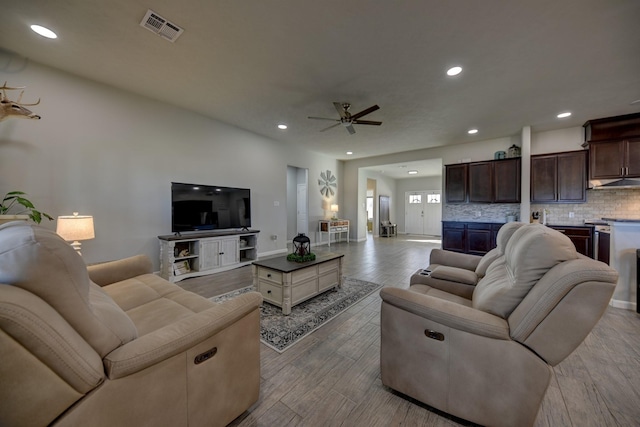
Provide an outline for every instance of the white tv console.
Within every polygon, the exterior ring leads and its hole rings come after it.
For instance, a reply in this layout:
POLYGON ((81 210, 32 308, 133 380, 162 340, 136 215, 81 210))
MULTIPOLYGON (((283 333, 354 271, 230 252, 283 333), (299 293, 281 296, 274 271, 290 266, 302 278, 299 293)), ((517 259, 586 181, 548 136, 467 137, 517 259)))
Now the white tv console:
POLYGON ((185 279, 224 271, 250 264, 258 258, 257 253, 258 236, 259 230, 238 231, 232 230, 216 231, 157 236, 160 241, 160 276, 171 282, 175 282, 185 279))

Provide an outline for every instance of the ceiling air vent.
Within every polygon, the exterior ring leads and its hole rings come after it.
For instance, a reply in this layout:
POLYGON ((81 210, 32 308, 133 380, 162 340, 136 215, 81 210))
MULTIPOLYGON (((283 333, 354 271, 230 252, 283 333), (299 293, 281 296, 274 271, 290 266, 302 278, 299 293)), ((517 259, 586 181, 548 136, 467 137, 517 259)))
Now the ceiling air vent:
POLYGON ((153 32, 171 42, 173 42, 185 31, 182 28, 170 22, 151 10, 148 10, 146 14, 140 23, 141 26, 153 32))

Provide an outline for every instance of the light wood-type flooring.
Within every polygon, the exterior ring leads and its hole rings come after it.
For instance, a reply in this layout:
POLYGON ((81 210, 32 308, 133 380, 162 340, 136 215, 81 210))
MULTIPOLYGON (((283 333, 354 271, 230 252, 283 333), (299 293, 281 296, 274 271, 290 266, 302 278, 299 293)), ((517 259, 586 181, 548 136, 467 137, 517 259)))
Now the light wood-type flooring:
MULTIPOLYGON (((261 389, 259 402, 233 422, 231 426, 367 426, 453 426, 470 424, 437 411, 392 391, 381 384, 379 366, 379 317, 381 301, 377 291, 280 355, 266 346, 261 345, 261 389)), ((579 426, 640 426, 640 315, 630 311, 609 307, 603 318, 577 350, 557 366, 536 422, 536 427, 579 426)), ((332 243, 330 251, 345 254, 343 275, 395 287, 408 287, 409 277, 419 268, 427 266, 430 249, 439 246, 439 241, 432 236, 402 236, 387 238, 368 238, 367 242, 332 243)), ((179 285, 206 297, 210 297, 252 284, 251 267, 243 267, 228 272, 182 281, 179 285)), ((311 248, 316 254, 330 249, 325 245, 311 248)))

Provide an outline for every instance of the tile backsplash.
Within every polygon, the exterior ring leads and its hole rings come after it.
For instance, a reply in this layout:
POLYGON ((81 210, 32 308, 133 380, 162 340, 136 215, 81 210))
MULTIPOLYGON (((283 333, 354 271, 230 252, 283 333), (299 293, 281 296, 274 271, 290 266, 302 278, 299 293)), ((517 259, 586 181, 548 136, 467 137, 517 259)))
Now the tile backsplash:
POLYGON ((585 219, 599 219, 604 217, 611 218, 634 219, 640 219, 640 189, 621 189, 609 190, 587 190, 587 202, 580 204, 531 204, 531 211, 541 211, 546 208, 548 210, 547 217, 548 224, 571 225, 578 225, 583 224, 585 219), (570 212, 574 213, 573 219, 570 216, 570 212))
MULTIPOLYGON (((587 190, 587 203, 573 204, 531 204, 531 211, 540 211, 547 209, 547 220, 548 224, 567 225, 582 225, 585 219, 599 219, 603 217, 611 218, 640 219, 640 189, 618 189, 614 190, 587 190), (573 217, 569 216, 573 211, 573 217)), ((490 222, 505 222, 507 215, 515 213, 519 216, 520 204, 445 204, 443 211, 443 221, 490 222)), ((528 218, 523 218, 522 221, 528 221, 528 218)))
POLYGON ((520 204, 507 204, 493 203, 489 204, 467 203, 461 204, 445 204, 443 212, 443 221, 485 222, 495 222, 502 223, 506 222, 506 216, 514 214, 519 217, 520 208, 520 204))

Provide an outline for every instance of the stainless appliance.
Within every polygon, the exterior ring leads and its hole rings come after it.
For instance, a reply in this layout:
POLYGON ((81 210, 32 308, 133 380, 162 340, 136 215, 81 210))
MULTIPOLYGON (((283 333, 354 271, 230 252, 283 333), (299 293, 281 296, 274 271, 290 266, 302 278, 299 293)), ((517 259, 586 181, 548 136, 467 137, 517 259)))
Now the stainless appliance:
POLYGON ((593 258, 606 263, 609 264, 609 246, 610 226, 608 222, 600 219, 593 219, 589 220, 585 220, 584 225, 594 225, 593 253, 593 258))

